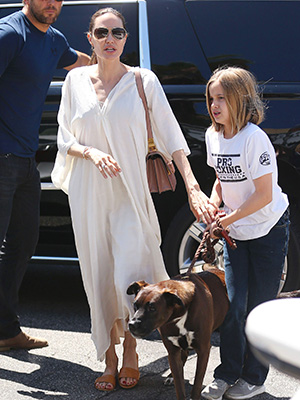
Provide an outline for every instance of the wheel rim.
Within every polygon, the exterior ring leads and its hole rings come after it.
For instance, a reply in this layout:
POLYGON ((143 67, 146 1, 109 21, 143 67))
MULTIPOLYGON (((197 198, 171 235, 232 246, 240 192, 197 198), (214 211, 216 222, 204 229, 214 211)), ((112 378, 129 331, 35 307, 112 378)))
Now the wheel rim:
MULTIPOLYGON (((192 261, 196 251, 202 239, 206 226, 205 224, 199 223, 195 221, 187 230, 182 238, 181 243, 179 249, 178 258, 178 262, 180 273, 184 273, 189 267, 192 261)), ((213 264, 218 267, 223 269, 223 245, 221 239, 214 247, 216 254, 215 260, 213 264)), ((198 259, 195 264, 195 269, 197 273, 202 270, 205 263, 202 259, 198 259)))
MULTIPOLYGON (((193 259, 195 253, 202 239, 204 231, 205 231, 206 225, 202 223, 194 222, 187 230, 183 237, 180 245, 178 259, 179 271, 181 274, 187 271, 193 259)), ((223 251, 223 244, 221 240, 214 247, 216 254, 215 260, 213 264, 219 268, 224 270, 223 251)), ((287 256, 285 260, 282 274, 278 293, 281 292, 285 283, 287 274, 288 267, 287 256)), ((202 260, 197 260, 195 264, 195 271, 199 272, 203 269, 203 265, 206 263, 202 260)))
POLYGON ((278 293, 280 293, 282 290, 284 286, 286 280, 288 268, 288 264, 287 257, 286 255, 284 265, 281 277, 279 289, 278 293))

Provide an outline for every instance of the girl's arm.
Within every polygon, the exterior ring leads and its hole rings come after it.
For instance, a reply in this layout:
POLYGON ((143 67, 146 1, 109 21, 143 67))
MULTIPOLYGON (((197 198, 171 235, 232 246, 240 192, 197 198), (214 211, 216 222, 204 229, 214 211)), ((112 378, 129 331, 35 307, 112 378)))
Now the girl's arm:
POLYGON ((171 155, 184 181, 188 197, 189 205, 191 210, 198 221, 201 219, 204 223, 209 224, 213 221, 214 217, 214 213, 216 208, 210 202, 208 198, 205 193, 201 191, 200 187, 193 173, 189 162, 183 150, 177 150, 171 155))
POLYGON ((272 201, 272 173, 269 173, 258 178, 253 181, 255 186, 255 192, 237 209, 225 217, 221 218, 221 222, 224 228, 238 220, 247 216, 259 210, 268 204, 272 201))

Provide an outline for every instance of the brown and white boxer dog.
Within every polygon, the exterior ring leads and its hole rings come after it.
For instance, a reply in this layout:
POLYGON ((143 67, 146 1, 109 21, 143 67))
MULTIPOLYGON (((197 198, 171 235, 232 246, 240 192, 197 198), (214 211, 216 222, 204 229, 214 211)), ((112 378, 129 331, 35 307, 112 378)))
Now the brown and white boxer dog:
POLYGON ((143 281, 134 282, 127 288, 127 294, 136 296, 134 302, 135 314, 129 322, 129 329, 133 336, 141 339, 149 334, 154 330, 158 329, 168 353, 169 364, 173 377, 178 400, 185 400, 185 391, 183 369, 189 350, 193 349, 197 354, 197 363, 195 379, 191 395, 192 400, 200 399, 202 384, 208 361, 210 349, 210 341, 212 332, 222 324, 228 310, 229 304, 225 284, 224 272, 216 268, 211 269, 195 274, 180 275, 172 279, 153 284, 149 284, 143 281))

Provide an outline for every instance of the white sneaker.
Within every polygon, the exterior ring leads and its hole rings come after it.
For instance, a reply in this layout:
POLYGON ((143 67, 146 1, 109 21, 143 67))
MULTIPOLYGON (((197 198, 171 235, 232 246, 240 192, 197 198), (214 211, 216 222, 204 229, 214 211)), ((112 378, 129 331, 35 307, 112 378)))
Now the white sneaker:
POLYGON ((221 400, 224 394, 230 386, 229 384, 228 384, 224 381, 220 379, 214 379, 214 381, 209 385, 208 385, 202 390, 201 395, 204 399, 211 400, 221 400))
POLYGON ((265 386, 263 385, 259 386, 255 385, 252 385, 248 383, 242 379, 239 379, 236 384, 229 389, 228 390, 225 397, 232 400, 238 400, 249 399, 264 392, 265 392, 265 386))

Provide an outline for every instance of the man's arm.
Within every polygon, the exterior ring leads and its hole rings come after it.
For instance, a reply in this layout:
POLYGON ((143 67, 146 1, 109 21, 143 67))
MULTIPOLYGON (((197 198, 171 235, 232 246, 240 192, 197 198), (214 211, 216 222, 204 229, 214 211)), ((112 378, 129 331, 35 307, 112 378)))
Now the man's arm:
POLYGON ((83 66, 88 64, 90 60, 90 57, 86 54, 76 50, 76 52, 78 56, 77 61, 73 64, 66 67, 64 69, 68 70, 68 71, 74 68, 83 66))

